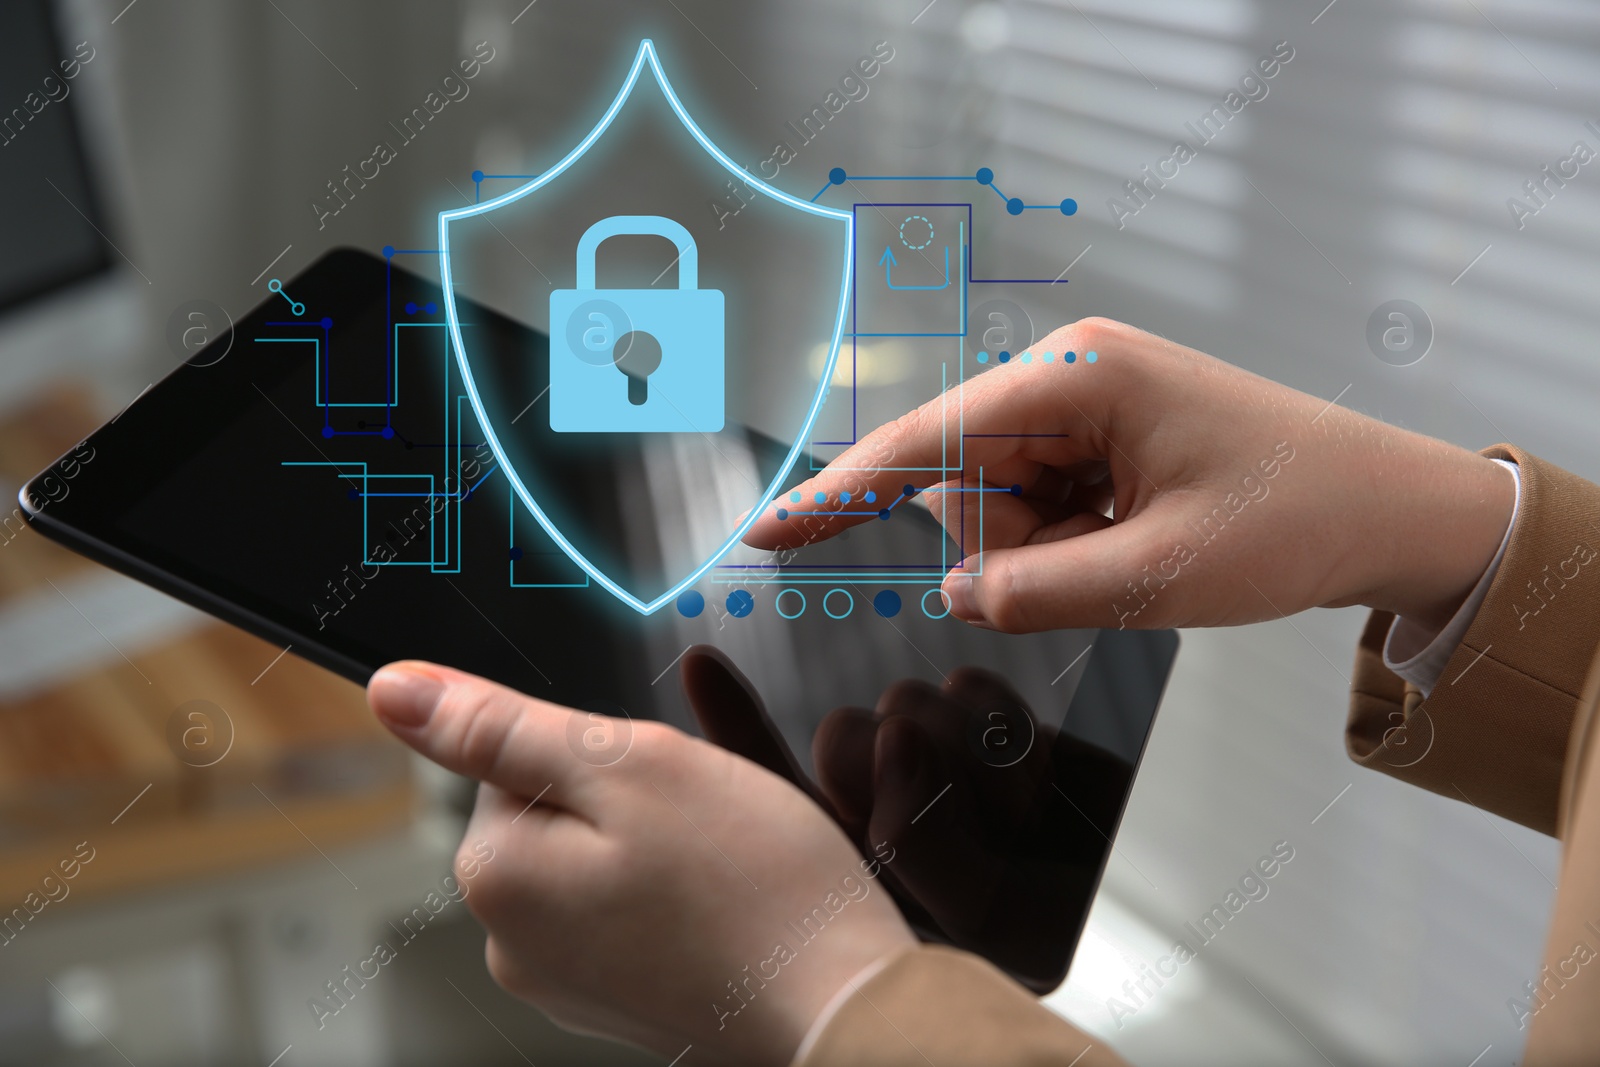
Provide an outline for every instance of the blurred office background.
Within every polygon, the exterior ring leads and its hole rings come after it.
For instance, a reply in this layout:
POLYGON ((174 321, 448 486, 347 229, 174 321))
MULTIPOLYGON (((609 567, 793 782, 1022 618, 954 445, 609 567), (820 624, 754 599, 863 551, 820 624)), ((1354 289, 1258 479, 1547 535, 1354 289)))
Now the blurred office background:
MULTIPOLYGON (((1598 477, 1600 163, 1527 193, 1582 142, 1599 151, 1600 8, 1583 0, 916 0, 766 4, 549 0, 316 4, 310 0, 116 0, 55 6, 61 59, 91 49, 70 96, 91 180, 63 154, 53 187, 0 152, 0 256, 9 304, 0 316, 0 485, 8 492, 175 363, 165 331, 175 308, 203 299, 237 314, 268 298, 266 276, 290 277, 330 247, 428 241, 434 212, 459 201, 471 170, 534 172, 564 153, 572 117, 604 97, 640 35, 659 41, 681 87, 714 106, 732 156, 755 161, 881 40, 895 57, 779 179, 806 197, 839 165, 854 173, 966 174, 987 165, 1029 203, 1075 196, 1077 215, 985 231, 977 255, 1020 276, 1067 276, 1068 284, 1007 291, 1043 332, 1089 313, 1127 320, 1332 401, 1475 448, 1508 439, 1590 478, 1598 477), (480 39, 496 49, 471 92, 321 230, 311 201, 480 39), (1171 152, 1282 41, 1294 53, 1217 136, 1119 227, 1107 202, 1171 152), (1369 318, 1392 300, 1412 301, 1412 350, 1370 345, 1369 318), (103 231, 110 248, 43 235, 48 215, 73 228, 62 202, 103 231)), ((96 855, 0 954, 0 1063, 650 1063, 649 1057, 560 1035, 483 975, 480 932, 456 904, 314 1037, 306 1003, 446 875, 468 794, 407 760, 370 726, 357 689, 22 533, 0 546, 0 905, 9 910, 84 839, 96 855), (239 746, 213 768, 171 738, 175 719, 239 746)), ((1347 763, 1341 740, 1350 660, 1363 613, 1345 609, 1220 632, 1188 632, 1089 930, 1069 981, 1049 1002, 1141 1064, 1513 1064, 1524 1037, 1507 1005, 1536 974, 1558 862, 1554 841, 1347 763), (1123 990, 1281 841, 1295 856, 1214 942, 1146 1002, 1123 990)), ((921 350, 878 347, 862 424, 896 413, 895 373, 921 350)), ((47 73, 7 59, 5 113, 47 73)), ((570 249, 528 247, 531 258, 566 259, 570 249)))

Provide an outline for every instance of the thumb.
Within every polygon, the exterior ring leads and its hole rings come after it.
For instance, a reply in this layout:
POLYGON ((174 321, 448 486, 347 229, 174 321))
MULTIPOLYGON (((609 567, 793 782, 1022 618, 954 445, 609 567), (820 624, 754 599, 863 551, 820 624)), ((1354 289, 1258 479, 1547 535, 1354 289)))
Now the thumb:
POLYGON ((984 551, 967 559, 947 575, 942 585, 952 615, 976 625, 1005 632, 1020 633, 1073 628, 1158 628, 1177 615, 1178 600, 1174 593, 1161 594, 1173 576, 1161 577, 1154 569, 1173 547, 1161 538, 1146 514, 1091 532, 1051 542, 984 551))
POLYGON ((433 664, 409 661, 386 665, 368 683, 368 700, 380 721, 401 740, 428 759, 456 773, 493 784, 521 796, 533 796, 554 784, 557 802, 588 768, 575 757, 571 741, 574 714, 571 710, 541 701, 466 673, 433 664))

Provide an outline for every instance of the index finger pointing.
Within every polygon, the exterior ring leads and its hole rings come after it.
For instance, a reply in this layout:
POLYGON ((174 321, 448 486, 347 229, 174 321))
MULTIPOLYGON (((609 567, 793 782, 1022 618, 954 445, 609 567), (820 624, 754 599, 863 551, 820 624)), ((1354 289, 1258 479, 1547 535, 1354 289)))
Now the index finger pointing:
MULTIPOLYGON (((962 470, 974 476, 978 467, 993 467, 1017 457, 1057 466, 1086 458, 1103 458, 1103 443, 1097 427, 1106 424, 1104 372, 1064 374, 1065 364, 1032 366, 1015 363, 983 373, 868 434, 791 492, 803 501, 793 509, 780 502, 757 519, 745 536, 746 543, 759 548, 788 548, 830 537, 857 524, 875 519, 905 500, 908 485, 913 491, 952 479, 962 470)), ((1093 324, 1079 323, 1056 332, 1040 344, 1060 348, 1116 344, 1115 332, 1093 324)))

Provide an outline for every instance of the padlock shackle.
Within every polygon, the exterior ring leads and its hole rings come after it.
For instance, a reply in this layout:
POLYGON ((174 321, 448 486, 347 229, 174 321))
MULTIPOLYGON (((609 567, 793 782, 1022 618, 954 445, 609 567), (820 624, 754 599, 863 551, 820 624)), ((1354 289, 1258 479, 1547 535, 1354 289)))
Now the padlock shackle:
POLYGON ((698 254, 695 242, 685 227, 673 219, 652 215, 617 215, 598 221, 584 233, 577 246, 577 266, 576 289, 596 289, 596 257, 599 245, 608 238, 625 235, 656 235, 669 239, 677 247, 678 289, 698 289, 698 254))

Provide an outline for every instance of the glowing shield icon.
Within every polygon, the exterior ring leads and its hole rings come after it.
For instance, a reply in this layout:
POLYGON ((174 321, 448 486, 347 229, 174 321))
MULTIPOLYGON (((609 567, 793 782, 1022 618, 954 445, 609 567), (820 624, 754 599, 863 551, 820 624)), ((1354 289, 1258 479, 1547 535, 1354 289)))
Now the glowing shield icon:
MULTIPOLYGON (((653 614, 706 576, 741 540, 805 455, 837 366, 852 277, 854 215, 793 196, 739 166, 701 130, 673 89, 651 40, 642 40, 619 91, 593 128, 554 166, 500 196, 439 213, 440 274, 450 343, 460 381, 451 386, 466 398, 513 496, 513 530, 519 504, 589 585, 601 587, 641 614, 653 614), (618 121, 647 71, 666 106, 648 128, 657 143, 668 137, 722 184, 806 232, 811 261, 785 242, 779 261, 789 277, 820 279, 806 314, 804 351, 780 358, 771 345, 753 343, 739 295, 725 285, 763 277, 746 262, 715 262, 723 247, 709 248, 668 212, 641 209, 645 194, 618 197, 628 202, 602 205, 568 198, 574 185, 592 201, 603 196, 592 169, 617 137, 618 121), (721 479, 719 501, 728 504, 728 483, 748 486, 748 496, 723 510, 698 508, 685 522, 700 533, 647 581, 636 577, 599 543, 600 520, 588 515, 542 466, 564 463, 590 481, 603 480, 608 456, 624 456, 647 467, 672 451, 694 469, 693 448, 702 447, 712 463, 726 460, 749 435, 741 424, 768 410, 775 392, 785 405, 782 456, 721 479), (516 204, 557 204, 543 232, 583 219, 571 246, 575 284, 541 291, 550 313, 548 353, 540 353, 539 396, 519 411, 500 401, 508 380, 495 370, 491 343, 465 331, 455 289, 464 278, 464 227, 480 217, 510 244, 500 225, 516 204), (676 246, 677 286, 658 289, 653 282, 612 289, 597 282, 596 255, 601 242, 641 234, 662 237, 676 246), (806 377, 773 389, 768 371, 794 373, 785 368, 806 368, 806 377), (773 367, 755 366, 751 351, 761 351, 773 367), (548 411, 521 418, 543 397, 548 411), (819 367, 807 355, 825 353, 819 367)), ((623 168, 647 186, 655 174, 650 167, 623 168)))

